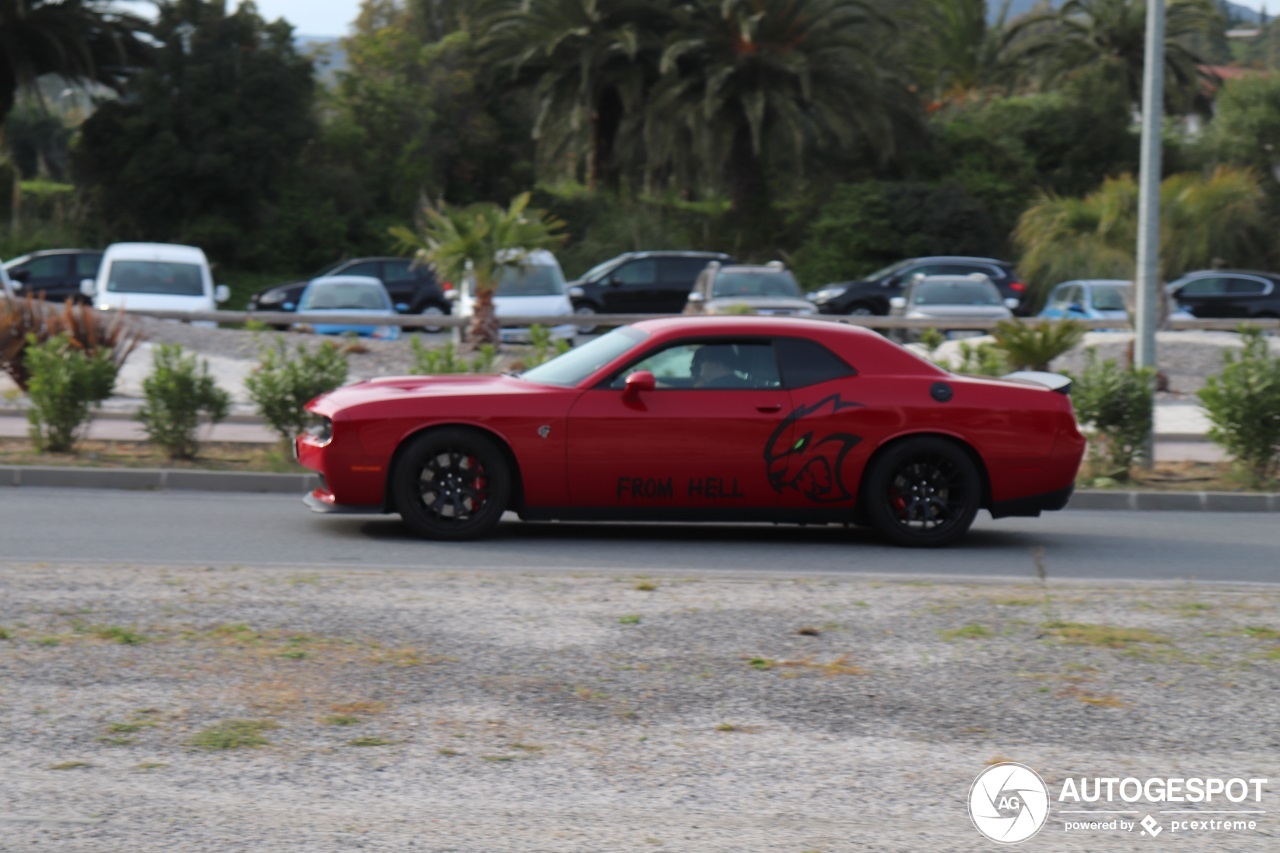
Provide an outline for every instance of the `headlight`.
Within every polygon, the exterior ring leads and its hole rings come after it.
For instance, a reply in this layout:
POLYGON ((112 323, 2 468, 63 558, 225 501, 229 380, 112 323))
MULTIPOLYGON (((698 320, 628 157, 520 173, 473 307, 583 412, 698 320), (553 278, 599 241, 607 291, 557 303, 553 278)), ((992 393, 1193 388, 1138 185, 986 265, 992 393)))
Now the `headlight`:
POLYGON ((816 313, 812 307, 802 307, 797 310, 797 314, 804 315, 810 315, 816 313))
POLYGON ((276 304, 285 301, 285 293, 282 291, 269 291, 260 295, 257 301, 259 305, 276 304))
POLYGON ((815 303, 822 304, 827 302, 841 295, 845 292, 845 288, 825 288, 808 294, 807 298, 815 303))
POLYGON ((328 444, 332 438, 332 422, 330 418, 317 415, 311 415, 310 420, 304 430, 305 434, 309 435, 318 443, 322 445, 328 444))

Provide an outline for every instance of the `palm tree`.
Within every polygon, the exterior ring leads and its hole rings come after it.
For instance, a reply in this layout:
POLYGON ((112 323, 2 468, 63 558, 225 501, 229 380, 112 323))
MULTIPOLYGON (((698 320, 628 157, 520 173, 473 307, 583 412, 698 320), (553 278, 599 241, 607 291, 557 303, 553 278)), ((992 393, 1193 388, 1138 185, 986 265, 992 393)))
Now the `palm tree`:
MULTIPOLYGON (((1137 237, 1138 186, 1131 174, 1106 180, 1100 188, 1084 198, 1045 197, 1022 215, 1013 236, 1021 254, 1019 271, 1041 288, 1069 278, 1133 278, 1137 237)), ((1270 235, 1264 197, 1258 174, 1248 169, 1220 167, 1211 174, 1183 173, 1168 177, 1161 184, 1159 276, 1165 282, 1191 269, 1212 267, 1223 263, 1244 268, 1263 264, 1270 235)))
POLYGON ((149 29, 147 22, 139 16, 115 10, 110 4, 93 0, 0 0, 0 124, 14 106, 19 88, 33 85, 38 77, 49 74, 59 75, 69 81, 96 83, 119 91, 131 71, 148 61, 149 47, 138 37, 149 29))
MULTIPOLYGON (((1022 47, 1023 55, 1037 63, 1046 79, 1053 79, 1099 65, 1120 76, 1125 81, 1131 103, 1140 104, 1143 73, 1146 8, 1145 0, 1068 0, 1059 10, 1051 26, 1039 27, 1035 36, 1022 47)), ((1196 97, 1201 80, 1214 80, 1212 73, 1200 70, 1208 61, 1193 47, 1198 38, 1215 33, 1222 27, 1221 18, 1212 0, 1170 0, 1166 8, 1165 63, 1166 105, 1177 108, 1188 104, 1196 97)))
POLYGON ((475 343, 498 343, 499 337, 493 302, 494 290, 503 268, 521 265, 528 251, 553 248, 567 240, 562 221, 544 211, 527 210, 531 194, 524 193, 514 198, 506 209, 489 202, 473 204, 462 208, 424 206, 417 232, 405 226, 392 227, 391 233, 396 239, 398 252, 413 252, 419 262, 432 266, 440 278, 460 282, 472 277, 475 289, 475 310, 468 336, 475 343))
POLYGON ((679 26, 669 34, 660 62, 661 78, 647 104, 646 139, 651 168, 680 163, 689 155, 696 158, 705 176, 727 173, 732 207, 741 213, 768 207, 764 177, 770 154, 780 163, 783 145, 790 147, 798 163, 812 146, 826 141, 849 147, 858 136, 870 142, 887 160, 900 131, 914 119, 919 104, 888 63, 878 61, 877 53, 892 41, 893 27, 867 0, 690 0, 674 9, 679 26))
POLYGON ((1027 32, 1045 19, 1049 13, 1033 12, 1021 16, 1015 24, 1007 21, 1011 0, 1003 0, 994 21, 988 20, 986 0, 923 0, 908 7, 905 18, 912 31, 911 49, 906 59, 918 68, 917 74, 936 98, 951 98, 970 92, 1009 86, 1016 82, 1025 59, 1018 47, 1027 32))
POLYGON ((586 149, 588 183, 617 187, 620 177, 615 145, 626 118, 640 114, 646 93, 656 76, 657 56, 663 32, 672 25, 663 4, 623 0, 495 0, 482 8, 478 25, 480 54, 519 80, 532 85, 536 109, 534 138, 545 143, 544 157, 552 158, 586 149))

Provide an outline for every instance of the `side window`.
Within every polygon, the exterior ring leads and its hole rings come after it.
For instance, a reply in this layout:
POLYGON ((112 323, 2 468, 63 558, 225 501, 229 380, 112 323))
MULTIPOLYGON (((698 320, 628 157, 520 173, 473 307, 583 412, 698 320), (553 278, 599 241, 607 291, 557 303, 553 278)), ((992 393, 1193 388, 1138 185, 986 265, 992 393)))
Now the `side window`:
POLYGON ((610 388, 624 388, 626 374, 646 370, 654 373, 658 389, 776 389, 782 386, 773 346, 766 342, 707 341, 674 345, 647 356, 627 368, 612 382, 610 388))
POLYGON ((1083 288, 1077 285, 1067 289, 1066 300, 1068 306, 1076 306, 1083 307, 1084 297, 1083 288))
POLYGON ((1260 295, 1266 291, 1266 285, 1262 282, 1254 279, 1234 278, 1230 278, 1226 280, 1226 293, 1233 295, 1260 295))
POLYGON ((403 261, 391 261, 383 262, 383 269, 382 280, 387 284, 395 282, 410 281, 418 277, 415 271, 410 271, 411 262, 407 260, 403 261))
POLYGON ((1226 281, 1221 278, 1201 278, 1193 280, 1180 288, 1178 295, 1184 297, 1198 297, 1224 295, 1226 281))
POLYGON ((612 273, 611 278, 620 282, 624 285, 652 285, 656 278, 656 264, 653 258, 634 261, 624 264, 612 273))
POLYGON ((1068 292, 1070 288, 1067 286, 1059 286, 1052 291, 1048 301, 1048 307, 1057 310, 1065 310, 1068 305, 1068 292))
POLYGON ((69 256, 65 255, 52 255, 38 258, 31 261, 26 265, 26 269, 31 279, 37 279, 55 277, 64 275, 67 269, 69 256))
POLYGON ((102 258, 102 254, 79 254, 75 256, 75 276, 79 279, 96 277, 102 258))
POLYGON ((658 281, 665 283, 686 283, 691 286, 710 261, 705 258, 660 258, 658 262, 658 281))
POLYGON ((800 388, 843 377, 856 375, 856 371, 827 348, 811 340, 796 338, 780 338, 775 343, 786 388, 800 388))
POLYGON ((355 264, 339 271, 335 271, 333 274, 367 276, 382 279, 380 262, 364 262, 355 264))

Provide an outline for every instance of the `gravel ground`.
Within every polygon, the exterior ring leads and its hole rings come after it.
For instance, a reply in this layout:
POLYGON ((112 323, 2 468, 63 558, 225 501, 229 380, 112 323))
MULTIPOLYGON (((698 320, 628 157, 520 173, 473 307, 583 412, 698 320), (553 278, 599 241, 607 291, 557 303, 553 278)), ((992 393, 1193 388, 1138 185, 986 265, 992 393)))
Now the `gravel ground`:
MULTIPOLYGON (((969 823, 964 803, 974 776, 990 761, 1027 762, 1055 789, 1066 776, 1171 776, 1280 777, 1280 712, 1274 699, 1280 656, 1279 594, 1263 588, 1052 583, 1049 602, 1035 585, 812 579, 713 578, 214 568, 207 570, 6 565, 0 573, 0 850, 170 850, 701 851, 992 850, 969 823), (232 719, 265 723, 258 748, 202 750, 196 740, 232 719), (1096 642, 1075 643, 1047 620, 1110 628, 1075 629, 1096 642)), ((1280 840, 1274 817, 1263 816, 1256 832, 1141 838, 1135 833, 1066 833, 1056 812, 1026 850, 1275 850, 1280 840)))

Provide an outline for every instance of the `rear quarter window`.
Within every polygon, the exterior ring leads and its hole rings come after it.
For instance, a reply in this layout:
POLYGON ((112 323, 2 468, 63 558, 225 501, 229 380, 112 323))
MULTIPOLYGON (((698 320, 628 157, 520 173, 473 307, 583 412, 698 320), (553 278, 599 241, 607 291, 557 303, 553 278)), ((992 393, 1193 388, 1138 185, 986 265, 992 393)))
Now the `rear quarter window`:
POLYGON ((856 375, 856 370, 825 347, 811 340, 795 338, 781 338, 774 342, 785 387, 798 388, 832 380, 856 375))

